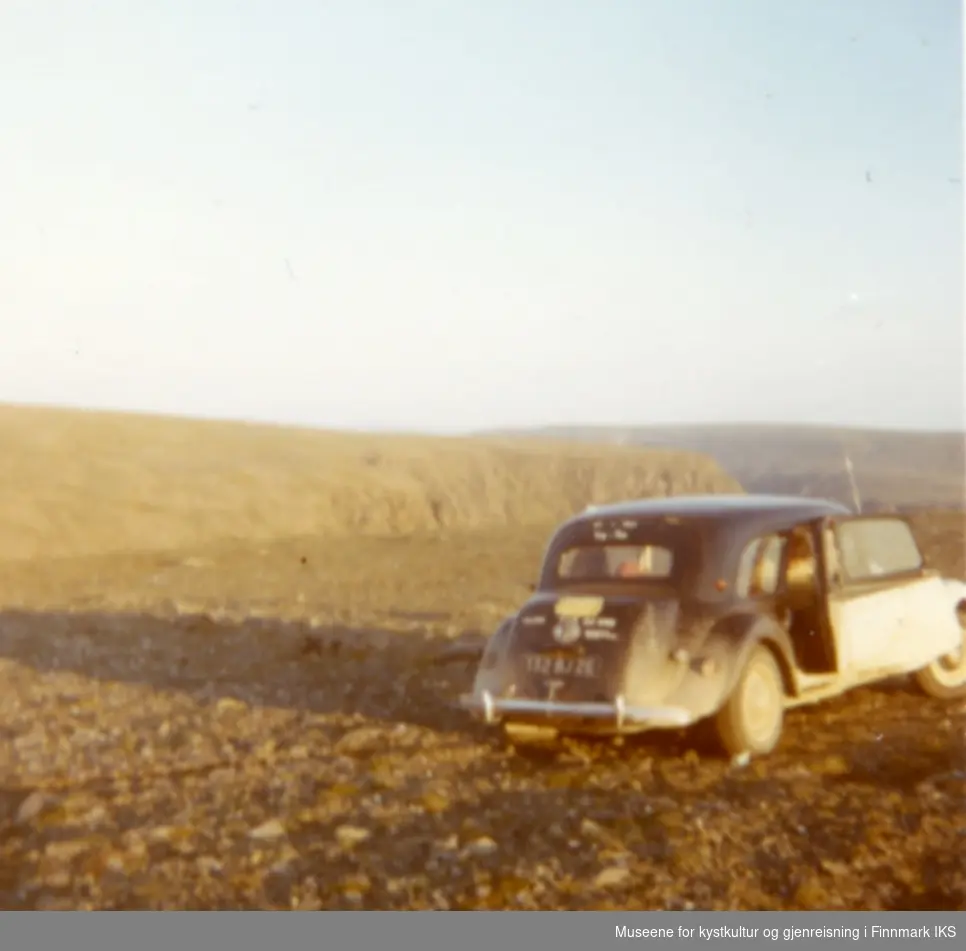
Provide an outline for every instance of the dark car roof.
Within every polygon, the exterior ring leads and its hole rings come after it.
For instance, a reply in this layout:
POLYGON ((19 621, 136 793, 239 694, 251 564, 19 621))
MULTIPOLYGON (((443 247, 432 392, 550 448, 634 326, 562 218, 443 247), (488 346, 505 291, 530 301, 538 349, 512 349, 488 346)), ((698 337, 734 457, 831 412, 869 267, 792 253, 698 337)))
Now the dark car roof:
POLYGON ((577 516, 578 519, 682 516, 715 519, 740 519, 764 515, 778 515, 793 521, 802 521, 827 515, 851 514, 850 510, 841 504, 829 500, 783 495, 759 494, 712 494, 708 495, 686 495, 628 500, 597 506, 591 506, 577 516))
POLYGON ((778 531, 815 519, 853 514, 847 507, 829 500, 792 496, 761 494, 738 495, 737 494, 678 496, 630 500, 598 506, 589 507, 560 526, 560 533, 567 534, 600 519, 659 519, 673 517, 684 519, 704 530, 740 537, 770 531, 778 531))
MULTIPOLYGON (((853 515, 844 505, 829 500, 766 494, 731 495, 721 494, 681 496, 631 500, 591 507, 570 519, 558 528, 546 552, 541 583, 553 587, 554 562, 562 549, 574 544, 584 544, 593 535, 595 522, 602 520, 649 520, 680 519, 683 525, 678 526, 665 522, 660 531, 677 532, 684 529, 693 540, 691 529, 696 530, 704 553, 696 560, 688 557, 682 561, 682 569, 688 576, 683 585, 693 591, 706 591, 714 596, 713 585, 723 575, 734 576, 745 543, 756 536, 786 531, 798 525, 829 516, 853 515)), ((686 541, 684 550, 696 551, 686 541)))

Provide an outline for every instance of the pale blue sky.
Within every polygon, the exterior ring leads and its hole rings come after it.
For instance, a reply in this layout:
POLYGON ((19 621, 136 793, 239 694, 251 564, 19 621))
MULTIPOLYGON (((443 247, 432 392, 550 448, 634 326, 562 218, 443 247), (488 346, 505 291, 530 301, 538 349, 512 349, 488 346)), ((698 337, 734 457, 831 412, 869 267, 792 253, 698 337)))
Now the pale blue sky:
POLYGON ((958 0, 382 0, 100 0, 4 0, 0 14, 0 401, 44 402, 310 423, 454 431, 490 426, 577 422, 800 421, 922 428, 964 426, 964 246, 963 133, 962 24, 958 0))

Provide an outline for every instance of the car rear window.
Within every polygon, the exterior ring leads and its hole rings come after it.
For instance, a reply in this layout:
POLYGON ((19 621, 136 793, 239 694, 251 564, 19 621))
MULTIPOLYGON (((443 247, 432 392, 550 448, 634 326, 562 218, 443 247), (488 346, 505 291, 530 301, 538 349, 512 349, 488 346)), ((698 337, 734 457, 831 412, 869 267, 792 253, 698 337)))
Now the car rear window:
POLYGON ((670 577, 674 564, 674 553, 667 547, 649 544, 597 544, 571 547, 562 552, 557 561, 556 573, 561 580, 574 581, 635 579, 640 580, 658 580, 670 577))

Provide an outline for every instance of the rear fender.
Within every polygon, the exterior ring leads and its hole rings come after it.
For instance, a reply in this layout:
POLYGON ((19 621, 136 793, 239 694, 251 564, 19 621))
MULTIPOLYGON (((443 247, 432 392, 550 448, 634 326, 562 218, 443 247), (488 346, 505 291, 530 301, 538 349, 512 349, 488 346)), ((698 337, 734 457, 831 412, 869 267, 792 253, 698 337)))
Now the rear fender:
POLYGON ((481 643, 476 637, 471 641, 460 641, 451 645, 431 658, 429 663, 433 665, 444 665, 452 663, 463 663, 474 667, 478 670, 489 670, 499 665, 507 650, 513 618, 509 617, 503 620, 494 633, 481 643))
POLYGON ((741 614, 719 620, 692 650, 676 649, 671 656, 678 666, 674 685, 665 698, 667 704, 687 708, 696 722, 716 714, 728 700, 752 652, 757 645, 764 644, 773 652, 780 667, 786 692, 793 696, 795 689, 791 660, 793 656, 789 636, 774 619, 764 615, 741 614))
POLYGON ((488 640, 482 651, 476 670, 473 689, 475 694, 485 690, 495 694, 501 693, 508 675, 508 657, 512 642, 515 615, 510 615, 503 620, 488 640))
POLYGON ((759 614, 744 613, 728 617, 712 628, 702 652, 715 659, 722 669, 722 703, 729 696, 735 687, 752 653, 759 644, 766 646, 774 655, 781 671, 785 691, 790 696, 795 696, 798 692, 793 672, 795 668, 794 649, 788 632, 771 616, 759 614))

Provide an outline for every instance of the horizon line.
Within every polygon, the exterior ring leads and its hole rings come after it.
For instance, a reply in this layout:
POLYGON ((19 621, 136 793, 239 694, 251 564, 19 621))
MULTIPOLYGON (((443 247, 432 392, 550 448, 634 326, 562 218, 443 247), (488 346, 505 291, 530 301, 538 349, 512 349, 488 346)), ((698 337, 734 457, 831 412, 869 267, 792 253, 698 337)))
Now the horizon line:
POLYGON ((849 422, 781 421, 774 420, 694 421, 660 421, 628 423, 547 422, 520 424, 497 424, 480 428, 443 432, 402 425, 374 426, 343 425, 332 423, 302 423, 276 418, 181 412, 99 405, 73 405, 55 402, 0 400, 0 410, 36 410, 54 412, 220 423, 295 429, 324 432, 328 431, 375 435, 418 436, 437 438, 465 438, 516 435, 535 435, 568 430, 627 432, 644 429, 657 430, 742 429, 829 430, 840 432, 871 432, 885 434, 966 436, 966 429, 889 427, 881 425, 866 425, 849 422))

